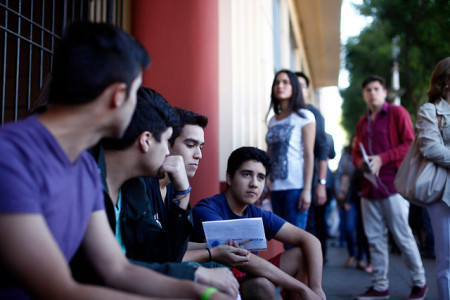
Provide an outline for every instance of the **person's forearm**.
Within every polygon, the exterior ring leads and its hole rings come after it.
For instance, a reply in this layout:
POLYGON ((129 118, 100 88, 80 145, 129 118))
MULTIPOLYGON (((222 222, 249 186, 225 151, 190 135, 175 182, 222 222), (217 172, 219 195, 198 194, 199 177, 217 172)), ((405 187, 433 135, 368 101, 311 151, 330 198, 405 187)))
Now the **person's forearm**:
POLYGON ((172 278, 158 273, 141 266, 135 265, 128 263, 119 270, 115 270, 115 272, 111 272, 111 275, 105 278, 105 284, 112 287, 120 290, 127 291, 143 295, 151 295, 156 297, 189 298, 200 298, 207 287, 188 280, 181 280, 172 278))
MULTIPOLYGON (((133 300, 158 299, 139 295, 128 293, 105 287, 88 285, 79 284, 75 284, 67 290, 63 292, 60 296, 55 295, 56 298, 71 300, 78 300, 82 299, 85 300, 96 299, 115 300, 119 300, 126 299, 133 300)), ((36 299, 48 299, 52 297, 47 290, 47 294, 42 297, 36 296, 36 299)))
MULTIPOLYGON (((316 204, 316 205, 320 206, 325 204, 327 200, 326 185, 316 182, 315 185, 314 196, 314 200, 316 204)), ((319 165, 318 170, 318 175, 317 179, 322 180, 320 179, 325 179, 327 178, 326 173, 327 175, 327 161, 325 160, 320 160, 318 164, 319 165)))
POLYGON ((209 255, 208 248, 207 250, 206 247, 202 249, 190 250, 186 251, 185 255, 184 255, 182 260, 183 262, 188 261, 192 261, 201 263, 210 261, 209 260, 209 255))
POLYGON ((249 262, 247 266, 238 267, 239 270, 257 277, 263 277, 269 280, 276 285, 282 286, 283 288, 300 293, 302 296, 302 298, 307 298, 303 296, 308 292, 311 292, 311 289, 300 281, 291 276, 261 257, 251 254, 249 262))
POLYGON ((307 270, 309 282, 309 286, 313 289, 322 288, 322 274, 323 262, 321 246, 320 242, 317 238, 312 235, 309 235, 306 241, 302 243, 301 247, 304 254, 306 258, 305 261, 307 265, 307 270))
POLYGON ((326 179, 327 177, 327 160, 319 160, 318 163, 318 179, 326 179))
POLYGON ((302 135, 303 155, 303 159, 304 163, 303 168, 303 188, 307 190, 311 190, 312 186, 312 180, 314 169, 314 147, 316 132, 316 127, 314 123, 305 125, 302 129, 302 135))
POLYGON ((190 197, 190 193, 188 193, 186 194, 176 195, 173 200, 176 205, 182 209, 187 210, 189 203, 190 197))
POLYGON ((314 169, 314 158, 312 150, 311 152, 306 152, 304 155, 304 184, 303 188, 306 189, 311 190, 312 185, 312 181, 314 169))
POLYGON ((187 250, 199 250, 207 248, 207 243, 203 243, 193 242, 189 241, 188 244, 187 250))

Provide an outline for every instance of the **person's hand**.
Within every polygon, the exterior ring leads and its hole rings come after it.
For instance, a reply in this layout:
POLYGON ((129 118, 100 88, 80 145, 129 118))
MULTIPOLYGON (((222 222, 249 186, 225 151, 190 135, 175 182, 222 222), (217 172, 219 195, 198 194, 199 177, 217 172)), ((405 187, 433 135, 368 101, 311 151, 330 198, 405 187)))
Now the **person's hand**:
POLYGON ((174 187, 175 191, 183 191, 189 188, 189 181, 186 172, 184 161, 182 156, 176 155, 167 156, 160 169, 160 174, 164 174, 167 173, 174 187))
POLYGON ((347 202, 343 204, 344 209, 347 211, 349 211, 351 207, 349 203, 348 204, 347 202))
POLYGON ((309 288, 306 289, 306 290, 301 293, 300 292, 301 296, 302 299, 317 300, 325 300, 326 298, 325 294, 321 289, 321 293, 320 291, 315 291, 309 288))
POLYGON ((341 203, 343 203, 345 201, 345 197, 344 194, 341 193, 341 194, 336 195, 336 200, 341 203))
POLYGON ((313 289, 313 292, 320 298, 318 299, 325 300, 326 298, 326 296, 324 292, 321 288, 317 288, 319 289, 313 289))
POLYGON ((239 248, 240 247, 242 246, 239 244, 240 243, 231 239, 229 239, 224 243, 227 245, 239 248))
POLYGON ((220 263, 230 267, 243 266, 248 265, 250 257, 250 252, 247 250, 240 247, 233 246, 227 245, 220 245, 210 249, 211 253, 212 260, 220 263))
POLYGON ((198 283, 209 286, 216 287, 220 291, 236 299, 239 291, 239 284, 235 278, 232 272, 227 268, 207 268, 201 267, 197 269, 195 274, 197 278, 198 283))
POLYGON ((243 245, 249 242, 250 242, 250 240, 246 240, 242 241, 239 242, 231 239, 228 239, 225 243, 225 245, 234 246, 232 247, 241 248, 246 248, 243 245))
POLYGON ((361 170, 363 172, 370 172, 369 166, 368 166, 364 160, 361 160, 358 164, 358 166, 357 166, 359 170, 361 170))
POLYGON ((372 169, 372 173, 376 176, 379 176, 379 172, 382 165, 382 161, 380 156, 379 155, 376 155, 372 156, 368 156, 370 168, 372 169))
POLYGON ((303 189, 302 193, 300 195, 298 203, 298 207, 299 211, 304 211, 308 209, 310 207, 311 203, 311 191, 306 189, 303 189))
POLYGON ((315 190, 314 197, 315 203, 319 206, 323 205, 326 203, 327 199, 326 189, 325 185, 321 184, 317 184, 315 190))

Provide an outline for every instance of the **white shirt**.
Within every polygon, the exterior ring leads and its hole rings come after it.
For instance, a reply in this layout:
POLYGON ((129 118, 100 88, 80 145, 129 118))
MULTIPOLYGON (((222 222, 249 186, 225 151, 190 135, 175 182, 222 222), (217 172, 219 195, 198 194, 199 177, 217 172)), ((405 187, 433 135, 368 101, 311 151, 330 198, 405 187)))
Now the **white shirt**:
POLYGON ((272 184, 272 190, 278 190, 299 189, 303 188, 303 179, 304 163, 303 156, 302 127, 310 123, 315 123, 315 118, 313 113, 305 108, 298 111, 305 117, 300 117, 298 114, 294 113, 281 120, 276 120, 275 116, 270 119, 268 132, 266 136, 266 141, 268 148, 268 152, 272 162, 272 172, 270 177, 272 184))

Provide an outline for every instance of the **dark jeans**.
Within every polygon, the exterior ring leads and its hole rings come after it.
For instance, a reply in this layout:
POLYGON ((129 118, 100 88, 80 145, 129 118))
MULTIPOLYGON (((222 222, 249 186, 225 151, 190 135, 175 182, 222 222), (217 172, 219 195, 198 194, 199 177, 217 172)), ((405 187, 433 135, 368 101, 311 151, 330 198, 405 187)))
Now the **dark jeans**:
MULTIPOLYGON (((292 189, 290 190, 272 191, 271 196, 273 212, 284 219, 288 222, 304 230, 306 226, 306 224, 308 217, 308 210, 303 211, 299 211, 298 207, 298 203, 300 195, 303 189, 292 189)), ((285 245, 286 250, 291 247, 285 245)))
POLYGON ((327 189, 327 200, 325 204, 321 206, 317 206, 313 199, 311 206, 309 210, 308 219, 306 227, 306 230, 317 237, 321 243, 324 261, 326 257, 327 251, 328 227, 325 216, 326 216, 327 209, 331 201, 332 193, 328 193, 327 189))
POLYGON ((349 257, 356 257, 358 261, 362 261, 365 253, 363 244, 363 240, 361 238, 357 238, 356 228, 357 224, 357 212, 354 204, 350 202, 350 207, 348 211, 342 207, 339 210, 340 220, 344 234, 347 246, 349 257))

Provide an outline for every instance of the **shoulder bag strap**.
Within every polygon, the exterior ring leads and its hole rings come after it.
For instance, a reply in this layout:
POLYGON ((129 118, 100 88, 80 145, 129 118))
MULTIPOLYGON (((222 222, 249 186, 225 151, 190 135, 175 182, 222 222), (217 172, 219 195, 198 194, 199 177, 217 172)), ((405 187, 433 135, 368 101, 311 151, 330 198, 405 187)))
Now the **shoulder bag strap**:
POLYGON ((443 137, 441 129, 442 117, 441 115, 438 115, 437 110, 436 104, 435 103, 436 115, 436 119, 437 117, 439 131, 441 138, 441 143, 444 144, 443 137))

